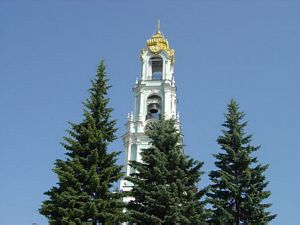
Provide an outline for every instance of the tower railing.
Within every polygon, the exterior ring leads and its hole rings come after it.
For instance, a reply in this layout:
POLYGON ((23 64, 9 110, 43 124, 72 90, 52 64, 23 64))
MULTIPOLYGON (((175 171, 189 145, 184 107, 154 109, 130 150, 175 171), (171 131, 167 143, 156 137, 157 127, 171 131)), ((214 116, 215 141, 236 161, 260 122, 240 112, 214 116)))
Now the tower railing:
POLYGON ((151 119, 155 119, 159 120, 161 118, 161 114, 159 113, 148 113, 146 116, 146 120, 151 119))

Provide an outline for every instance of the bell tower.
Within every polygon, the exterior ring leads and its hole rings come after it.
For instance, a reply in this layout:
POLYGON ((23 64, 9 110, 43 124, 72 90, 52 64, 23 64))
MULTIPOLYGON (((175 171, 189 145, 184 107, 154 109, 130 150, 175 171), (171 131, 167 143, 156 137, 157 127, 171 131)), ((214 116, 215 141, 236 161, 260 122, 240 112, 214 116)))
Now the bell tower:
MULTIPOLYGON (((173 118, 177 120, 179 125, 179 116, 177 112, 177 106, 176 89, 174 77, 174 50, 169 47, 168 41, 160 30, 160 23, 159 20, 155 32, 147 42, 147 48, 141 50, 140 56, 141 62, 141 71, 140 78, 136 80, 136 82, 133 88, 134 98, 134 108, 132 112, 128 114, 126 126, 126 132, 123 136, 123 140, 125 148, 125 170, 126 176, 130 176, 133 171, 129 164, 130 161, 141 161, 140 152, 149 147, 149 139, 145 136, 144 131, 145 126, 151 121, 159 119, 162 116, 167 119, 173 118)), ((131 189, 132 184, 128 181, 122 179, 120 183, 120 191, 127 191, 131 189)))

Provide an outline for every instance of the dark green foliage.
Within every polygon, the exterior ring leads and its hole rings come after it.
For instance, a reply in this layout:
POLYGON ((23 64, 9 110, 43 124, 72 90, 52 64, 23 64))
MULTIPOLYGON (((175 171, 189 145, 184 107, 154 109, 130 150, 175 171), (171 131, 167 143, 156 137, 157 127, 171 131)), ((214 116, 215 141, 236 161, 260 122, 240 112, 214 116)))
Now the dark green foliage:
POLYGON ((223 135, 219 137, 217 141, 223 151, 213 156, 218 160, 215 163, 217 170, 210 172, 209 176, 212 182, 211 188, 208 194, 208 200, 212 205, 212 213, 211 224, 216 225, 265 225, 276 217, 265 210, 271 205, 263 202, 270 196, 270 192, 265 190, 268 183, 265 178, 264 173, 268 166, 259 164, 257 158, 250 155, 260 148, 251 146, 251 135, 245 135, 244 129, 248 122, 241 122, 245 114, 239 111, 238 105, 233 99, 228 105, 228 112, 225 116, 224 130, 222 130, 223 135))
POLYGON ((58 186, 52 188, 44 194, 49 195, 49 200, 44 201, 39 212, 48 218, 51 225, 59 225, 64 224, 73 225, 80 225, 90 221, 95 225, 97 220, 103 224, 114 224, 119 221, 123 221, 124 217, 122 210, 123 205, 121 199, 121 194, 110 190, 112 186, 122 175, 121 171, 122 167, 116 164, 116 160, 119 153, 115 152, 109 153, 107 149, 109 144, 116 139, 115 133, 116 131, 115 125, 116 121, 111 119, 111 115, 112 109, 108 107, 109 99, 106 97, 108 88, 106 76, 105 67, 102 60, 98 68, 96 78, 92 82, 92 86, 89 90, 90 96, 84 103, 84 118, 82 122, 78 124, 71 123, 71 128, 68 132, 69 136, 64 138, 65 142, 62 144, 66 151, 66 160, 56 160, 54 171, 58 176, 58 186))
POLYGON ((205 215, 202 202, 200 202, 200 198, 204 193, 197 189, 197 183, 199 182, 201 174, 200 169, 203 163, 194 160, 184 155, 182 145, 180 144, 181 136, 176 127, 176 122, 173 120, 166 120, 162 119, 159 121, 150 123, 146 128, 146 134, 151 140, 152 147, 143 150, 141 154, 143 162, 132 161, 131 166, 138 172, 131 174, 132 176, 127 178, 134 185, 130 194, 136 199, 128 203, 128 211, 132 218, 132 222, 139 224, 159 224, 163 225, 172 224, 183 224, 187 225, 192 224, 196 225, 201 224, 205 224, 205 215))

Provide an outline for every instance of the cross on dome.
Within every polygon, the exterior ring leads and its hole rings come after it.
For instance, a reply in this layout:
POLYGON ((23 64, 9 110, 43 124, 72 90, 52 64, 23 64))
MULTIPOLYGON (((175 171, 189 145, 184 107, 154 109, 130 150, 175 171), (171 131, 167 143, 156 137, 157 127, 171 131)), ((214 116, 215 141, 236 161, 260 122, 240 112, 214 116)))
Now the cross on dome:
POLYGON ((160 28, 160 19, 158 19, 156 30, 156 33, 161 33, 160 28))

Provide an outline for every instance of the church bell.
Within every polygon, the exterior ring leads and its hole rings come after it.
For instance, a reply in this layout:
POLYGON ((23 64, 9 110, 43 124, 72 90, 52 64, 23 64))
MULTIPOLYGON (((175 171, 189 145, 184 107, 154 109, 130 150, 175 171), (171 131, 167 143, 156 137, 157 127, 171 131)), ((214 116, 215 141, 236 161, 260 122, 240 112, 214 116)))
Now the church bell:
POLYGON ((149 107, 148 108, 150 113, 154 113, 153 114, 158 112, 160 109, 160 105, 157 103, 153 103, 149 104, 149 107))

